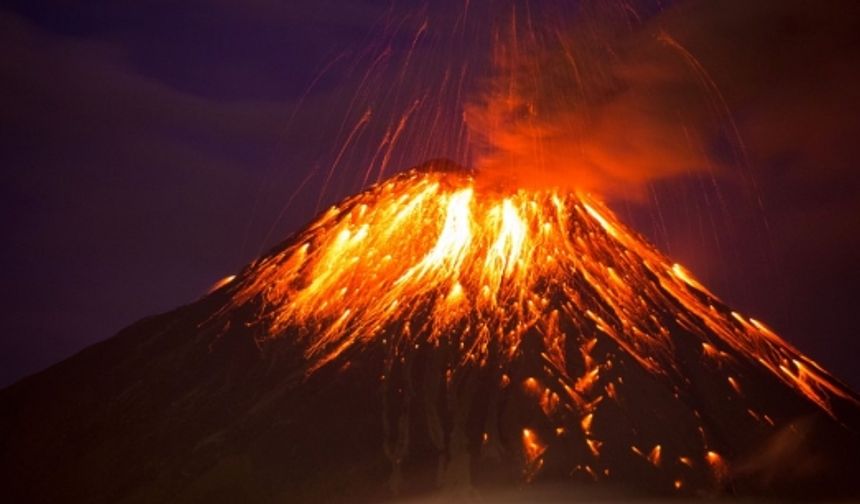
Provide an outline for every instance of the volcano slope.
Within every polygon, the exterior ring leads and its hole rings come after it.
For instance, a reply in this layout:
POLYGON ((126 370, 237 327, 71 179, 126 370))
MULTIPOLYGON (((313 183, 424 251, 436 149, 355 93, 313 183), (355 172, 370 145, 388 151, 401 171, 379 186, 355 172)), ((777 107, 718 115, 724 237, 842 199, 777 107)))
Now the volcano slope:
POLYGON ((552 485, 567 497, 585 489, 629 497, 661 495, 857 498, 860 409, 856 395, 761 323, 731 310, 691 276, 621 224, 603 204, 587 195, 479 187, 466 172, 427 168, 402 173, 332 207, 303 230, 244 269, 234 279, 193 304, 136 323, 114 337, 0 392, 0 472, 9 502, 361 502, 435 495, 472 497, 507 489, 526 499, 530 488, 552 485))

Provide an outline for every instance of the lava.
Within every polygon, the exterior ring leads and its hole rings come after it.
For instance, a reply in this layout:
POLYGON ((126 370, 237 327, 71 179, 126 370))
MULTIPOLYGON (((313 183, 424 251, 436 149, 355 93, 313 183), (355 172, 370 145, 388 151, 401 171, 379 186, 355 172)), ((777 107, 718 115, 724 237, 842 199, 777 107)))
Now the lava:
MULTIPOLYGON (((368 348, 383 349, 385 367, 382 382, 407 374, 415 355, 430 350, 442 355, 439 370, 455 420, 453 438, 465 439, 463 423, 468 411, 460 398, 469 370, 486 370, 498 389, 524 395, 548 423, 544 428, 521 425, 525 478, 530 481, 544 466, 544 453, 551 448, 540 439, 568 439, 570 430, 576 429, 588 459, 576 466, 595 479, 611 469, 594 462, 602 458, 608 438, 600 434, 600 412, 606 402, 621 403, 618 387, 626 387, 623 375, 615 372, 618 354, 595 355, 599 341, 610 341, 642 371, 673 386, 675 399, 695 394, 680 355, 680 346, 693 349, 700 361, 723 371, 722 394, 747 401, 740 361, 749 362, 837 421, 833 399, 858 404, 855 396, 819 366, 785 342, 763 324, 729 309, 680 265, 672 262, 623 224, 594 196, 573 191, 487 188, 466 172, 417 169, 404 172, 332 207, 280 249, 255 262, 225 287, 231 296, 224 313, 248 306, 256 313, 249 325, 257 328, 259 346, 287 339, 304 353, 306 378, 330 364, 343 366, 368 348), (523 354, 526 340, 537 341, 539 366, 523 376, 510 366, 523 354)), ((709 431, 697 409, 692 408, 699 440, 699 463, 711 469, 715 481, 725 480, 729 463, 709 448, 709 431)), ((688 469, 695 466, 688 453, 651 438, 648 450, 630 449, 655 468, 664 468, 667 452, 688 469)), ((434 442, 441 451, 446 450, 441 424, 432 395, 425 399, 434 442)), ((409 403, 402 390, 416 388, 409 381, 389 386, 405 406, 400 418, 385 425, 408 426, 409 403)), ((770 417, 757 404, 746 404, 740 411, 766 428, 774 427, 770 417)), ((493 450, 499 442, 499 425, 487 423, 478 444, 493 450)), ((396 466, 403 459, 401 446, 390 459, 396 466)), ((681 490, 679 475, 670 480, 672 490, 681 490)))
MULTIPOLYGON (((300 327, 298 338, 304 344, 310 373, 336 358, 348 348, 371 344, 384 329, 401 321, 421 322, 386 342, 393 358, 418 345, 438 345, 441 338, 454 338, 463 350, 457 364, 486 362, 490 345, 500 343, 512 357, 527 330, 536 329, 543 335, 547 361, 574 395, 584 393, 600 375, 599 365, 576 377, 565 376, 564 341, 568 336, 559 318, 578 327, 593 324, 601 334, 614 340, 654 374, 674 373, 673 345, 662 308, 676 306, 669 317, 683 327, 701 336, 704 356, 729 358, 724 348, 755 356, 763 367, 828 412, 831 395, 848 399, 852 396, 825 371, 757 321, 728 310, 682 266, 673 263, 622 224, 603 203, 589 195, 548 191, 478 189, 472 175, 418 170, 404 173, 332 208, 295 240, 295 245, 255 263, 252 274, 243 276, 234 295, 234 306, 260 299, 267 338, 277 338, 289 327, 300 327), (578 283, 586 284, 593 298, 585 298, 578 283)), ((736 380, 729 377, 733 389, 741 393, 736 380)), ((583 343, 583 354, 594 342, 583 343)))

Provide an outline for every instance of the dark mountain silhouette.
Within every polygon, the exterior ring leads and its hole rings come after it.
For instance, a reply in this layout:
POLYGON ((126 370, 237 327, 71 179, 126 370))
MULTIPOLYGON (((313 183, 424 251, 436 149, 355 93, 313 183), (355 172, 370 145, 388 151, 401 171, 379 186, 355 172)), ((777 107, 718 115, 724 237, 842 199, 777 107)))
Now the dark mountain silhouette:
POLYGON ((359 502, 430 496, 469 498, 474 496, 539 499, 547 487, 553 499, 575 496, 752 496, 806 498, 858 498, 860 406, 856 395, 760 323, 732 311, 690 276, 620 224, 603 205, 585 195, 479 188, 470 175, 449 166, 408 171, 343 202, 195 303, 137 322, 110 339, 0 392, 0 471, 7 502, 359 502))

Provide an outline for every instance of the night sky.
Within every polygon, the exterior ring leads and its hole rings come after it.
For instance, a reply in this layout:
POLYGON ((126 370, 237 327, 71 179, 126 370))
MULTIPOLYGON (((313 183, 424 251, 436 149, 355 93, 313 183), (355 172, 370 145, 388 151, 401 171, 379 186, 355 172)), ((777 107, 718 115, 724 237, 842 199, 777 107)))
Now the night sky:
MULTIPOLYGON (((0 320, 0 387, 59 361, 139 319, 194 301, 219 279, 234 272, 310 220, 320 208, 362 188, 364 169, 394 115, 442 81, 445 70, 475 59, 488 50, 471 30, 463 30, 455 52, 442 27, 453 27, 464 2, 285 1, 79 2, 26 0, 0 6, 0 156, 4 314, 0 320), (374 109, 368 128, 338 157, 351 126, 367 107, 374 109), (411 46, 410 73, 399 75, 411 46), (414 37, 426 20, 428 28, 420 41, 414 37)), ((707 154, 715 166, 735 165, 706 178, 696 171, 650 182, 644 197, 611 201, 619 215, 738 310, 761 320, 856 389, 860 389, 860 293, 860 56, 860 3, 756 2, 688 2, 649 11, 642 23, 672 33, 702 64, 718 88, 737 128, 745 156, 742 162, 721 160, 727 150, 716 138, 707 154)), ((384 175, 439 156, 469 162, 446 138, 430 139, 415 149, 433 110, 417 107, 403 148, 394 151, 384 175)), ((432 104, 452 107, 445 117, 460 117, 452 97, 433 97, 432 104)), ((485 0, 491 10, 511 2, 485 0)))

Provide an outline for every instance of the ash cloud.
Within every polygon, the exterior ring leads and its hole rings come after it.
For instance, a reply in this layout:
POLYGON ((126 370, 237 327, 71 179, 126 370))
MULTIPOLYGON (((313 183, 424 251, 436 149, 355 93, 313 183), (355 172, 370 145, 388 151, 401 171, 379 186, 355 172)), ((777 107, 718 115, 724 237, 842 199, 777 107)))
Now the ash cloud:
POLYGON ((512 181, 518 184, 571 187, 613 198, 640 200, 651 182, 706 172, 739 184, 751 184, 747 167, 764 157, 806 148, 828 150, 796 137, 810 134, 824 142, 839 137, 850 114, 822 116, 821 104, 829 110, 838 103, 857 103, 856 92, 844 84, 855 80, 856 65, 848 69, 848 57, 856 52, 857 5, 840 1, 826 6, 799 1, 743 2, 688 1, 663 9, 641 1, 635 9, 609 3, 587 3, 574 9, 539 12, 515 11, 496 39, 496 73, 489 92, 472 102, 466 116, 477 146, 477 169, 490 181, 512 181), (803 117, 817 118, 815 131, 803 126, 803 117), (756 148, 747 159, 746 144, 756 148))

